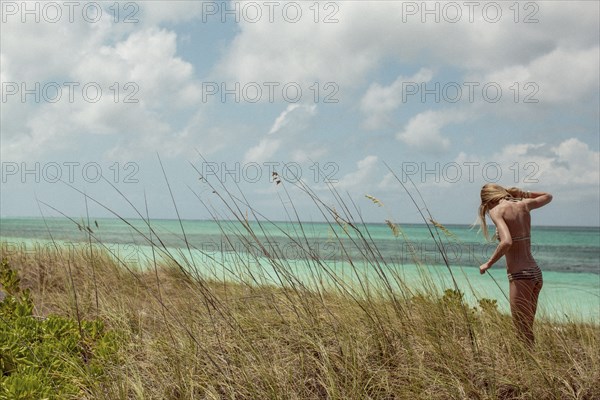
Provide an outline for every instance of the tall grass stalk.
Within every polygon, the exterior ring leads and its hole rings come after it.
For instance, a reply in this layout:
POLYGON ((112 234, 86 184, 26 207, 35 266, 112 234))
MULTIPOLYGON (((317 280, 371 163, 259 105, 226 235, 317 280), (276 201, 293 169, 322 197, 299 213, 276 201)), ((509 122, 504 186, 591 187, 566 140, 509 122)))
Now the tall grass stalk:
MULTIPOLYGON (((378 248, 356 203, 329 185, 332 204, 299 180, 289 187, 286 181, 280 185, 281 203, 289 217, 290 228, 270 220, 250 203, 238 186, 231 190, 222 182, 212 183, 201 177, 216 205, 191 186, 190 190, 213 219, 230 251, 206 252, 191 241, 180 218, 182 252, 170 248, 150 221, 147 198, 139 209, 111 184, 145 224, 142 229, 107 206, 75 188, 91 202, 107 210, 143 239, 152 253, 135 265, 123 259, 98 239, 102 227, 84 230, 91 251, 70 253, 55 242, 55 254, 12 252, 3 243, 1 255, 17 268, 24 284, 31 289, 41 318, 51 313, 71 315, 74 301, 77 318, 100 318, 124 339, 117 363, 106 366, 109 379, 89 380, 85 398, 106 399, 430 399, 472 398, 477 399, 600 399, 599 327, 591 323, 562 322, 540 319, 536 325, 537 348, 531 350, 517 339, 510 316, 500 312, 493 301, 479 298, 478 305, 467 304, 449 263, 441 233, 448 233, 432 217, 417 189, 421 203, 403 186, 421 215, 452 277, 452 288, 443 288, 421 267, 422 287, 407 284, 403 278, 401 265, 387 259, 378 248), (352 276, 340 272, 312 246, 308 229, 294 203, 299 193, 307 197, 325 222, 352 276), (294 260, 275 245, 279 237, 295 245, 300 255, 294 260), (44 266, 45 279, 38 279, 40 265, 44 266)), ((78 227, 77 219, 40 200, 39 204, 70 219, 78 227)), ((175 198, 170 190, 174 210, 179 217, 175 198)))

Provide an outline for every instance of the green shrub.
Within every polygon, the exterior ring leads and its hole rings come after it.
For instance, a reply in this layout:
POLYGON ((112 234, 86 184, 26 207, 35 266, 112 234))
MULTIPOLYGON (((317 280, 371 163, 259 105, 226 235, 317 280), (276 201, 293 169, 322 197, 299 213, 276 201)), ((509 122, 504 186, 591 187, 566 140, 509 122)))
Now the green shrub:
POLYGON ((478 303, 483 312, 490 314, 497 314, 498 312, 497 300, 493 299, 483 298, 478 301, 478 303))
POLYGON ((33 302, 28 290, 21 290, 18 275, 5 260, 0 263, 0 284, 6 296, 0 303, 0 399, 53 399, 80 398, 89 393, 93 386, 102 381, 105 365, 115 360, 118 341, 115 333, 106 329, 100 320, 78 322, 76 319, 56 316, 41 318, 33 315, 33 302))

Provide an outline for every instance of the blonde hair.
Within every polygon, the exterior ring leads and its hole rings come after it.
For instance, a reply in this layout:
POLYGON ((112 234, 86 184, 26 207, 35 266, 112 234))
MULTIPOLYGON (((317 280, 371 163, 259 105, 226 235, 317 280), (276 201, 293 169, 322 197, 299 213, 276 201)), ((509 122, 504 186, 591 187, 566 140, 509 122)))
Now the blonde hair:
POLYGON ((497 184, 488 183, 482 187, 480 194, 481 202, 478 213, 481 229, 484 236, 487 240, 490 240, 486 220, 486 214, 489 214, 489 210, 491 205, 498 202, 503 199, 515 199, 517 194, 521 192, 518 188, 511 188, 507 189, 497 184))

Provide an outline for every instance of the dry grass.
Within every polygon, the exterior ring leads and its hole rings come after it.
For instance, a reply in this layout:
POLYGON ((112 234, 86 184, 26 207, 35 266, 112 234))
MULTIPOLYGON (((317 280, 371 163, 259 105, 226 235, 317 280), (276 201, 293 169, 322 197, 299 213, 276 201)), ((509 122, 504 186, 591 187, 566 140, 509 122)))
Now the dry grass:
POLYGON ((8 260, 19 272, 24 286, 31 288, 39 316, 54 313, 83 318, 102 318, 109 327, 122 333, 124 340, 118 364, 109 366, 110 380, 98 383, 91 397, 102 399, 482 399, 599 399, 600 395, 599 326, 580 323, 553 323, 541 320, 535 324, 536 348, 530 351, 516 340, 510 317, 490 309, 466 309, 458 297, 425 290, 419 294, 393 293, 384 288, 358 297, 347 291, 329 289, 309 290, 295 284, 285 288, 193 278, 173 262, 162 262, 145 270, 125 268, 105 253, 96 254, 91 263, 88 257, 58 256, 12 252, 8 260))

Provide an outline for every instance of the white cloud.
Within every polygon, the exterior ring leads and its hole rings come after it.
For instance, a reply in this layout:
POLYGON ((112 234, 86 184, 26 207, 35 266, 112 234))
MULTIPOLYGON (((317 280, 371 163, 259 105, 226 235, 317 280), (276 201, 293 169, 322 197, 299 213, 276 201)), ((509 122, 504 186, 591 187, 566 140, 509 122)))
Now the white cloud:
POLYGON ((356 163, 356 170, 345 175, 335 185, 336 189, 341 190, 350 190, 352 189, 357 190, 359 189, 364 191, 369 190, 368 188, 373 186, 378 181, 378 157, 374 155, 368 155, 356 163))
POLYGON ((199 153, 205 156, 209 156, 222 149, 231 145, 233 139, 232 132, 226 130, 221 126, 210 121, 209 117, 204 110, 199 110, 188 119, 182 128, 177 129, 162 119, 160 114, 149 112, 145 115, 138 115, 134 121, 135 127, 130 135, 121 135, 107 153, 107 157, 111 159, 126 160, 158 152, 161 156, 170 157, 183 157, 196 158, 199 153))
POLYGON ((302 131, 306 130, 311 120, 316 113, 316 105, 309 105, 289 104, 287 107, 275 120, 267 134, 260 139, 259 143, 252 147, 244 154, 244 163, 253 162, 273 161, 268 159, 273 157, 284 144, 298 152, 298 147, 294 142, 295 136, 302 131))
MULTIPOLYGON (((62 88, 63 95, 57 103, 50 103, 43 98, 41 102, 21 102, 19 96, 13 96, 3 106, 12 116, 3 122, 2 145, 2 156, 35 158, 44 156, 58 150, 74 149, 89 135, 118 135, 113 144, 124 147, 118 151, 114 149, 108 151, 108 157, 116 154, 141 155, 147 150, 156 151, 163 150, 175 155, 186 152, 201 143, 200 138, 188 130, 178 131, 167 114, 181 112, 200 102, 200 92, 194 79, 193 66, 176 56, 176 33, 154 28, 135 32, 113 45, 104 45, 98 48, 83 47, 73 53, 78 54, 63 69, 62 74, 65 78, 56 84, 62 88), (88 84, 99 85, 102 91, 97 102, 88 101, 83 96, 83 87, 88 84), (73 102, 68 99, 69 89, 63 82, 76 82, 73 102), (134 100, 138 103, 126 103, 125 100, 134 100)), ((3 61, 7 57, 12 70, 19 70, 22 59, 2 54, 3 61)), ((197 120, 188 122, 198 128, 197 120)))
POLYGON ((95 24, 86 23, 80 19, 76 19, 74 23, 68 23, 54 24, 41 22, 36 24, 33 19, 26 23, 21 23, 20 19, 15 19, 11 17, 3 24, 2 45, 3 62, 8 61, 11 68, 11 79, 20 82, 41 82, 51 80, 61 79, 67 76, 69 68, 96 45, 110 37, 110 22, 102 20, 95 24))
MULTIPOLYGON (((140 89, 136 96, 142 101, 144 106, 149 108, 176 107, 183 107, 199 102, 201 93, 199 87, 194 81, 194 70, 191 64, 176 56, 176 34, 168 30, 151 28, 133 33, 124 40, 113 46, 104 46, 97 51, 80 60, 73 69, 73 77, 83 82, 95 81, 108 86, 118 82, 122 87, 129 82, 133 83, 140 89)), ((133 92, 133 89, 126 90, 122 88, 123 96, 133 92)))
POLYGON ((557 146, 551 149, 555 156, 555 162, 553 168, 543 172, 542 179, 547 179, 554 185, 563 185, 576 184, 587 185, 596 192, 600 186, 600 152, 594 151, 586 144, 575 138, 571 138, 561 143, 557 146))
MULTIPOLYGON (((286 22, 282 15, 282 3, 277 10, 273 23, 265 22, 253 23, 243 20, 239 25, 240 31, 227 50, 224 57, 214 68, 214 74, 223 78, 243 82, 298 82, 306 88, 315 81, 323 82, 332 81, 342 84, 361 77, 364 72, 377 64, 377 58, 364 40, 356 36, 351 20, 344 19, 344 23, 314 23, 310 7, 312 3, 296 3, 302 6, 302 17, 298 23, 286 22), (348 40, 348 34, 358 40, 348 40), (307 40, 307 38, 318 38, 318 40, 307 40)), ((345 10, 348 3, 333 3, 345 10)), ((343 11, 339 11, 340 19, 343 11)))
POLYGON ((580 50, 559 48, 533 61, 530 66, 531 78, 540 85, 539 101, 566 104, 576 101, 586 100, 589 94, 598 94, 600 61, 600 47, 596 46, 580 50))
POLYGON ((201 2, 176 1, 118 4, 119 14, 115 23, 115 4, 103 4, 102 18, 94 23, 86 22, 81 16, 81 5, 75 10, 73 23, 69 21, 67 8, 63 7, 63 17, 59 23, 35 22, 32 16, 23 24, 19 15, 9 17, 3 25, 2 46, 0 56, 2 64, 1 81, 25 83, 29 89, 39 82, 41 86, 49 82, 61 86, 63 95, 60 101, 51 104, 47 100, 21 102, 18 94, 2 104, 2 156, 17 159, 46 157, 60 150, 81 150, 94 134, 115 135, 106 141, 107 154, 141 154, 146 150, 167 150, 173 154, 181 154, 200 144, 198 133, 218 129, 198 126, 198 119, 174 122, 172 116, 188 117, 199 104, 201 92, 195 79, 193 66, 177 56, 177 36, 175 32, 157 27, 164 22, 180 22, 201 16, 201 2), (99 102, 89 102, 82 98, 81 88, 88 83, 99 84, 103 90, 99 102), (68 100, 68 89, 63 82, 76 82, 74 102, 68 100), (124 23, 125 16, 137 18, 139 23, 124 23), (128 96, 133 100, 139 100, 137 104, 123 103, 128 96), (125 146, 118 151, 110 145, 125 146), (199 130, 193 133, 188 129, 193 126, 199 130))
POLYGON ((266 137, 261 139, 259 143, 251 148, 245 153, 244 158, 244 163, 257 162, 262 162, 271 158, 279 149, 282 143, 280 139, 266 138, 266 137))
POLYGON ((454 161, 460 165, 467 163, 477 163, 478 172, 483 171, 486 164, 494 163, 498 167, 491 168, 489 176, 484 173, 474 173, 479 182, 500 179, 499 183, 509 186, 521 185, 528 186, 540 186, 550 190, 558 187, 563 193, 568 194, 568 189, 577 188, 575 193, 583 191, 597 195, 600 184, 600 152, 594 150, 587 144, 576 138, 571 138, 561 142, 556 145, 527 143, 508 145, 490 156, 478 156, 461 153, 454 161), (496 171, 501 171, 501 177, 496 177, 496 171))
MULTIPOLYGON (((186 22, 195 19, 201 19, 203 15, 203 11, 206 7, 210 7, 209 5, 205 6, 203 3, 215 4, 215 1, 210 1, 196 0, 192 1, 184 0, 171 0, 167 1, 152 1, 140 3, 139 11, 135 16, 143 26, 155 26, 165 22, 173 24, 174 23, 186 22)), ((128 9, 121 12, 122 18, 132 14, 135 8, 129 7, 128 9)), ((121 7, 124 8, 123 4, 121 7)), ((136 5, 136 3, 131 4, 136 5)))
MULTIPOLYGON (((273 23, 251 23, 242 21, 239 33, 214 71, 217 75, 244 82, 259 81, 296 81, 305 82, 335 80, 340 86, 351 87, 364 83, 365 75, 387 60, 408 63, 418 62, 425 65, 441 64, 467 71, 486 71, 518 65, 525 65, 556 48, 595 44, 597 40, 598 20, 590 15, 598 15, 598 4, 583 2, 536 3, 538 10, 520 8, 519 22, 514 22, 514 11, 508 7, 513 3, 502 3, 502 16, 499 22, 493 23, 485 20, 483 10, 486 2, 479 3, 475 10, 473 23, 468 20, 468 7, 461 6, 463 16, 458 23, 451 23, 443 18, 437 24, 431 16, 423 22, 422 12, 412 16, 403 13, 404 1, 382 3, 362 2, 338 2, 337 24, 314 23, 309 2, 303 5, 303 17, 298 23, 287 23, 280 17, 273 23), (523 18, 533 11, 538 23, 523 23, 523 18), (319 40, 306 40, 308 36, 319 40)), ((421 8, 422 3, 409 2, 421 8)), ((434 3, 441 7, 444 3, 434 3)))
POLYGON ((491 82, 498 83, 503 91, 502 99, 509 107, 512 103, 511 111, 525 102, 537 99, 542 105, 555 104, 572 104, 573 102, 584 103, 589 100, 589 96, 598 93, 599 81, 598 71, 600 67, 600 49, 597 45, 585 49, 559 47, 530 61, 530 63, 510 66, 500 69, 490 71, 484 76, 472 76, 468 79, 478 82, 491 82))
POLYGON ((279 131, 282 127, 286 126, 289 122, 288 115, 300 106, 297 104, 290 104, 276 119, 268 133, 270 135, 279 131))
POLYGON ((4 53, 0 52, 0 64, 2 67, 2 69, 0 69, 0 82, 7 82, 11 81, 10 75, 9 72, 10 67, 8 58, 6 57, 4 53))
POLYGON ((457 110, 445 110, 439 111, 429 110, 418 114, 409 120, 404 129, 396 135, 396 138, 413 148, 428 153, 439 154, 448 150, 450 146, 450 140, 441 135, 441 131, 444 126, 451 123, 455 123, 463 121, 466 117, 465 113, 457 110))
POLYGON ((419 85, 424 82, 429 82, 433 77, 432 71, 426 68, 422 68, 412 76, 408 77, 399 76, 393 83, 388 86, 382 86, 377 83, 371 84, 367 90, 360 103, 361 111, 368 116, 364 123, 364 128, 372 130, 382 128, 389 120, 389 113, 399 108, 403 101, 403 96, 407 84, 413 85, 415 84, 419 85))

